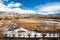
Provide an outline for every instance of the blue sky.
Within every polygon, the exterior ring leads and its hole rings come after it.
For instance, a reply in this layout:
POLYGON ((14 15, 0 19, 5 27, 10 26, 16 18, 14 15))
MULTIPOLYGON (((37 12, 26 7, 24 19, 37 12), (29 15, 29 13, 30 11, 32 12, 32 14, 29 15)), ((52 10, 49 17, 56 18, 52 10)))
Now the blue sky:
POLYGON ((8 12, 14 12, 15 11, 19 13, 25 13, 26 12, 26 15, 27 13, 29 14, 29 13, 33 13, 33 14, 54 14, 54 13, 58 13, 60 9, 60 0, 2 0, 0 1, 0 5, 1 7, 0 8, 2 9, 0 11, 2 11, 2 10, 4 11, 7 11, 8 10, 8 12), (5 10, 6 8, 7 10, 5 10), (1 5, 3 5, 1 6, 1 5), (3 6, 3 8, 2 7, 3 6), (4 8, 4 10, 3 9, 4 8), (18 6, 17 6, 18 5, 18 6), (56 5, 57 5, 57 6, 56 5), (13 11, 12 11, 13 10, 13 11))
POLYGON ((23 8, 26 9, 24 8, 28 9, 32 9, 37 6, 40 5, 45 5, 46 3, 53 2, 60 2, 60 0, 9 0, 7 3, 5 0, 5 5, 10 4, 8 3, 13 2, 17 3, 17 2, 22 4, 21 8, 23 8))

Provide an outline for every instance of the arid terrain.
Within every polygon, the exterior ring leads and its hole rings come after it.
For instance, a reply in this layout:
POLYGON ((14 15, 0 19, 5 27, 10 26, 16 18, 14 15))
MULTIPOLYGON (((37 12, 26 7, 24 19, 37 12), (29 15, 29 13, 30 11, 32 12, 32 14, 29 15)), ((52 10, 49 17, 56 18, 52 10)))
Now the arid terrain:
POLYGON ((16 28, 25 28, 32 31, 32 30, 35 31, 44 32, 48 31, 52 31, 52 32, 60 30, 60 28, 58 27, 57 27, 60 22, 60 17, 57 17, 53 16, 55 17, 45 16, 27 16, 29 17, 21 16, 22 15, 18 16, 14 15, 16 16, 12 15, 14 16, 10 15, 3 14, 5 15, 0 15, 0 29, 4 30, 3 31, 7 28, 10 27, 11 23, 13 23, 17 24, 16 28))

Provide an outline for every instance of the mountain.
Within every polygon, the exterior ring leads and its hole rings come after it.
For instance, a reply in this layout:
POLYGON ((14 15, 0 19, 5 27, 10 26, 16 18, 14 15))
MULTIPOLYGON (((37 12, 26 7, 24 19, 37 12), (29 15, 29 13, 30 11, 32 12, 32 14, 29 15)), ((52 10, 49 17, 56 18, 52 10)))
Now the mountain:
POLYGON ((49 14, 46 16, 60 16, 60 13, 56 13, 54 14, 49 14))
POLYGON ((38 14, 28 14, 30 13, 26 14, 23 14, 11 12, 4 12, 0 11, 0 14, 5 14, 12 15, 23 16, 27 16, 25 17, 30 16, 60 16, 60 13, 50 14, 46 15, 38 14))

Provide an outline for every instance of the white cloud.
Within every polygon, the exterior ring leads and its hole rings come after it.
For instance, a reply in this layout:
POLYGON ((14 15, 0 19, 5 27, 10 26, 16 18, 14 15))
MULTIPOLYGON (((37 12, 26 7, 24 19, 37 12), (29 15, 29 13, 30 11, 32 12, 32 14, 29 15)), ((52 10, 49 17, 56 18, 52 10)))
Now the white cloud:
POLYGON ((18 7, 22 5, 21 3, 11 3, 7 5, 9 6, 7 7, 18 7))
POLYGON ((3 2, 0 2, 0 11, 5 11, 6 10, 6 6, 1 3, 3 2))
POLYGON ((33 10, 24 10, 20 8, 15 8, 11 10, 13 11, 12 12, 23 14, 32 14, 33 13, 34 15, 35 11, 33 10))
POLYGON ((52 4, 47 4, 41 7, 38 7, 38 13, 41 14, 54 14, 60 12, 57 10, 60 10, 60 3, 50 3, 52 4))
POLYGON ((6 6, 6 5, 3 4, 3 1, 0 1, 0 11, 11 12, 19 13, 24 14, 28 14, 35 13, 35 11, 33 10, 25 10, 18 7, 22 5, 21 3, 16 3, 12 2, 6 6), (14 7, 16 8, 11 8, 14 7))

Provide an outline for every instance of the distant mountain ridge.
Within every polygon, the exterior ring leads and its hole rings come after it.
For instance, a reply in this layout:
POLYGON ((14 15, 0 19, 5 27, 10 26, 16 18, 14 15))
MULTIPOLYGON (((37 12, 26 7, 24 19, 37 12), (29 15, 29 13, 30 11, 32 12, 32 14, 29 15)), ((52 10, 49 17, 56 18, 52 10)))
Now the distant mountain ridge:
POLYGON ((50 14, 46 15, 38 14, 22 14, 18 13, 10 12, 4 12, 0 11, 0 14, 7 14, 8 13, 10 16, 10 14, 14 15, 18 15, 29 16, 60 16, 60 13, 50 14))

